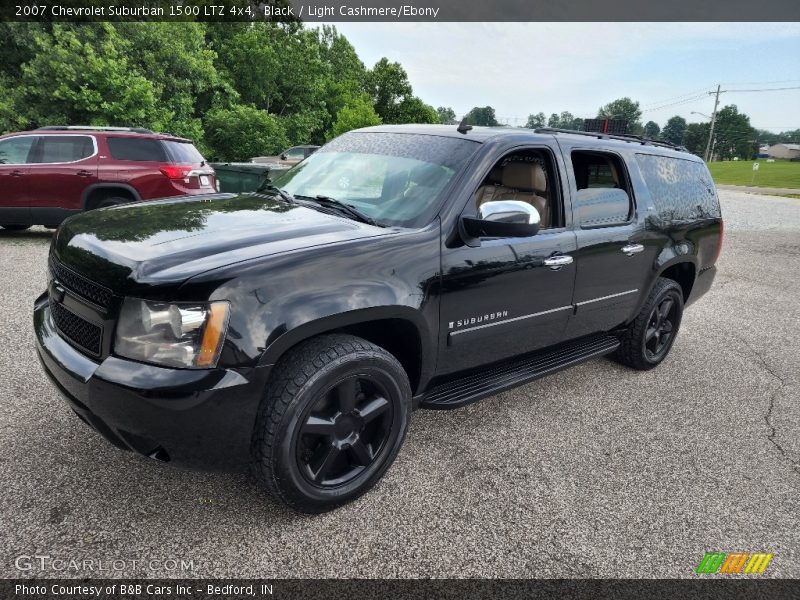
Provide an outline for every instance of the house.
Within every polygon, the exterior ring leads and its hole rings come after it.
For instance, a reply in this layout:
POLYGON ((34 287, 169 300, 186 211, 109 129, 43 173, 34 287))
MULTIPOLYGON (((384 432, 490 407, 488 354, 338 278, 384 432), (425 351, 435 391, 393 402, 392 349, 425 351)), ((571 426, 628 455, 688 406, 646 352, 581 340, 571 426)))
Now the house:
POLYGON ((800 159, 800 144, 781 143, 779 144, 775 144, 769 147, 768 154, 770 158, 793 159, 800 159))

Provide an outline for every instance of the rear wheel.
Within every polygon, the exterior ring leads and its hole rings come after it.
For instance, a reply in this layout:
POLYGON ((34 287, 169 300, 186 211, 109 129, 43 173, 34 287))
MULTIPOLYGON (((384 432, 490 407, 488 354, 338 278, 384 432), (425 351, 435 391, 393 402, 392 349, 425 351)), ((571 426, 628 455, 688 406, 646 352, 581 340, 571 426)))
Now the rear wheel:
POLYGON ((668 354, 676 338, 682 317, 683 309, 683 294, 681 286, 671 279, 658 278, 640 312, 621 338, 621 344, 614 357, 620 362, 637 370, 649 370, 660 364, 668 354))
POLYGON ((410 416, 411 392, 407 376, 399 362, 386 350, 355 336, 335 334, 319 337, 302 344, 293 350, 277 365, 259 411, 253 438, 254 464, 256 475, 272 493, 297 510, 309 513, 324 512, 354 499, 366 492, 380 479, 398 454, 406 433, 410 416))
POLYGON ((3 229, 10 231, 23 231, 29 229, 32 225, 16 224, 7 224, 0 226, 3 229))

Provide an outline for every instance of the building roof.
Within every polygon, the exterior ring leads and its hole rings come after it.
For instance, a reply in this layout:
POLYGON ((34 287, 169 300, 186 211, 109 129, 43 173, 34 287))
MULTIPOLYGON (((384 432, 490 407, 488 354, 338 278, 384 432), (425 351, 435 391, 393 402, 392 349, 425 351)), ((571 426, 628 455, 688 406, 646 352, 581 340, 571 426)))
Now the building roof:
POLYGON ((800 144, 786 143, 778 143, 771 146, 770 147, 770 148, 779 147, 777 146, 783 147, 790 150, 796 150, 800 151, 800 144))

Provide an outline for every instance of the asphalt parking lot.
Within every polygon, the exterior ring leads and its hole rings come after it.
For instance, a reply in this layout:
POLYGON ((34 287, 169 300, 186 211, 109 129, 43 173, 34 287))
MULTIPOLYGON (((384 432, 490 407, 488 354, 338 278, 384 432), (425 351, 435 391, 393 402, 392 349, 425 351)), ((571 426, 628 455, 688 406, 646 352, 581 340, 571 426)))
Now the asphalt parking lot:
POLYGON ((22 233, 0 232, 0 488, 0 576, 17 578, 16 557, 37 554, 65 560, 126 560, 126 568, 104 572, 32 570, 34 576, 363 577, 692 577, 706 550, 771 552, 775 555, 764 576, 800 578, 800 200, 721 191, 726 234, 718 278, 710 293, 687 311, 677 343, 667 361, 653 372, 634 372, 603 358, 453 412, 417 411, 399 458, 376 489, 352 504, 319 517, 299 516, 270 500, 250 477, 186 472, 115 449, 77 419, 40 372, 31 335, 32 300, 42 291, 50 232, 41 228, 22 233), (168 569, 150 561, 193 560, 192 570, 168 569))

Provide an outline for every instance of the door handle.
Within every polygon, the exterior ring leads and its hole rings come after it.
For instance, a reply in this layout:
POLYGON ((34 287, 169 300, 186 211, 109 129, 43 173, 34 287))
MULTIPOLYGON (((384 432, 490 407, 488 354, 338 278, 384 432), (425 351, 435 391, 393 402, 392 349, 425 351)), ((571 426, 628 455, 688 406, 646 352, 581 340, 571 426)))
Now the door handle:
POLYGON ((560 270, 563 266, 568 265, 573 263, 573 257, 568 255, 554 255, 544 260, 543 264, 551 268, 551 270, 560 270))
POLYGON ((11 171, 10 175, 14 177, 20 177, 24 175, 24 172, 19 170, 15 170, 11 171))
POLYGON ((644 251, 644 245, 636 243, 631 243, 621 248, 621 251, 627 255, 630 256, 644 251))
POLYGON ((77 175, 80 177, 89 177, 93 174, 89 171, 85 170, 81 170, 77 172, 77 175))

